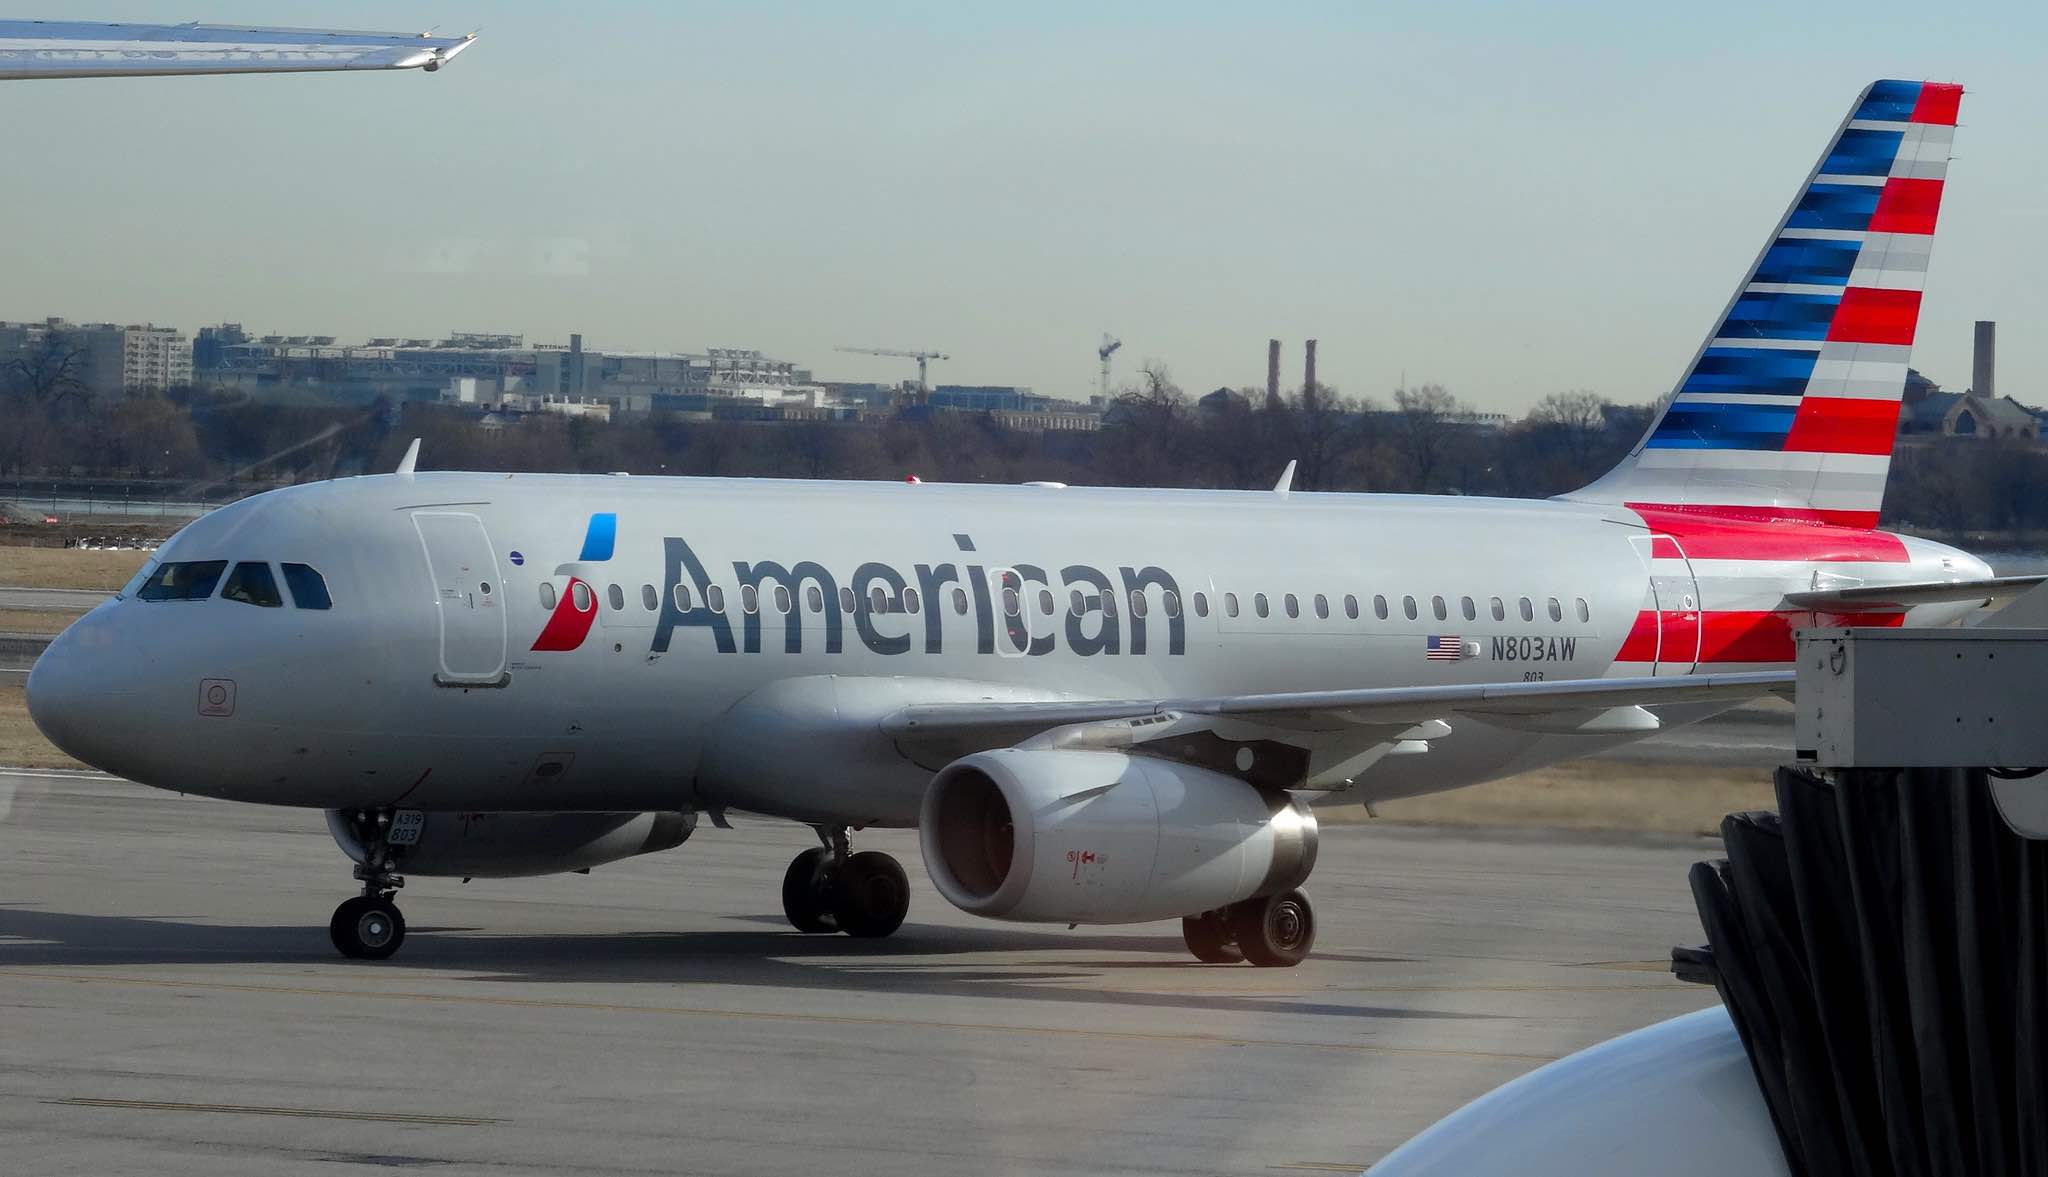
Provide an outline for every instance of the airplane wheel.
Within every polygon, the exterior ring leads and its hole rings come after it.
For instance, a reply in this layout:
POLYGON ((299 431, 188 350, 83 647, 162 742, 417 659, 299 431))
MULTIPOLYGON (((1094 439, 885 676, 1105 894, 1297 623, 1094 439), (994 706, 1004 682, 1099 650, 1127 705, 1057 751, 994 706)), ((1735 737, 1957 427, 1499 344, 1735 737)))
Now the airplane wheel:
POLYGON ((1315 940, 1315 921, 1310 903, 1302 891, 1295 891, 1244 901, 1225 910, 1237 945, 1247 960, 1260 967, 1293 967, 1308 956, 1315 940))
POLYGON ((782 900, 786 917, 795 929, 806 934, 827 933, 839 930, 837 920, 828 903, 828 871, 831 856, 830 851, 821 846, 802 852, 793 859, 786 872, 782 887, 782 900))
POLYGON ((876 938, 888 936, 901 925, 907 913, 909 894, 907 875, 899 862, 887 854, 875 850, 853 854, 840 871, 833 897, 833 907, 839 929, 857 938, 876 938))
POLYGON ((1228 964, 1241 963, 1245 956, 1236 944, 1225 916, 1220 912, 1208 912, 1200 915, 1182 918, 1182 927, 1184 940, 1190 952, 1198 961, 1211 964, 1228 964))
POLYGON ((383 960, 395 954, 404 941, 406 930, 404 919, 395 905, 388 898, 359 896, 340 903, 330 921, 330 937, 336 948, 345 956, 355 959, 383 960))

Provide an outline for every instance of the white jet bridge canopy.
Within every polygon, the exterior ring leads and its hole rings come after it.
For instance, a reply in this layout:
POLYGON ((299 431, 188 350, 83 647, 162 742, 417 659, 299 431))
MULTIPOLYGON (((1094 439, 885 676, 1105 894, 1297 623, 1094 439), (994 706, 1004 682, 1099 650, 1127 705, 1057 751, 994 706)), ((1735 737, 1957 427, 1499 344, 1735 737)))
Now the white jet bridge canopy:
POLYGON ((42 20, 0 20, 0 80, 59 78, 410 69, 434 71, 474 41, 474 34, 454 36, 188 24, 170 25, 42 20))

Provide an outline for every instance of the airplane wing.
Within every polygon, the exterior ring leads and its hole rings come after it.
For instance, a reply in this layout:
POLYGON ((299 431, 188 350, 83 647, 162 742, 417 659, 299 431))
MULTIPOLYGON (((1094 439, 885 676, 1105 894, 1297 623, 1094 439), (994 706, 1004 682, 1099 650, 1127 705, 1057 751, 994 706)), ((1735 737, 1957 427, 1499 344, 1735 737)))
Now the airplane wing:
POLYGON ((446 36, 189 24, 173 25, 0 19, 0 80, 58 78, 409 69, 436 70, 475 41, 474 35, 446 36))
POLYGON ((1786 670, 1642 678, 1619 678, 1321 691, 1144 700, 979 701, 908 705, 884 717, 879 727, 922 764, 992 747, 1023 746, 1116 748, 1165 741, 1186 751, 1176 757, 1203 764, 1215 759, 1223 743, 1255 742, 1294 749, 1301 755, 1283 761, 1285 773, 1270 783, 1317 788, 1335 788, 1396 748, 1425 752, 1428 740, 1449 735, 1456 720, 1467 717, 1526 731, 1591 734, 1655 731, 1660 721, 1644 707, 1697 702, 1734 702, 1767 695, 1791 696, 1795 673, 1786 670))
POLYGON ((2048 580, 2045 575, 2022 575, 1970 580, 1921 582, 1883 585, 1861 585, 1788 593, 1784 599, 1795 607, 1814 610, 1907 608, 1915 605, 1949 603, 1978 602, 1987 605, 2016 596, 2048 580))

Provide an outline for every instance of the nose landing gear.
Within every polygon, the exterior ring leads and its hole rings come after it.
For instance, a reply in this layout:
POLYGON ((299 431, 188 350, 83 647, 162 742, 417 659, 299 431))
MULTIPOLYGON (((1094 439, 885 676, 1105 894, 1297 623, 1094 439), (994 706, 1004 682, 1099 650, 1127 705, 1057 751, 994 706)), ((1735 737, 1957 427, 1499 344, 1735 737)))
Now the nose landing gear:
POLYGON ((786 872, 781 893, 785 912, 792 926, 804 933, 843 932, 858 939, 886 937, 899 928, 907 912, 909 897, 907 874, 895 858, 878 851, 851 852, 845 827, 818 827, 822 845, 797 855, 786 872))
POLYGON ((405 881, 394 869, 396 863, 391 843, 392 811, 358 811, 348 816, 349 829, 364 848, 365 858, 353 868, 353 876, 363 884, 362 894, 340 903, 330 919, 330 938, 337 950, 350 959, 383 960, 395 955, 407 935, 405 920, 392 898, 405 881))

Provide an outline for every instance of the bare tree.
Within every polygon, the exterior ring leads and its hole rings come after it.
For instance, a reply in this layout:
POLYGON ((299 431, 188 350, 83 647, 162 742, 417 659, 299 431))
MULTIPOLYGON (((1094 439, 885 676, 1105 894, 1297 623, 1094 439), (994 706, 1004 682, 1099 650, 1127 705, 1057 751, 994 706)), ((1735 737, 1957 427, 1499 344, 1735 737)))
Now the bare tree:
POLYGON ((1427 491, 1443 463, 1459 426, 1457 401, 1449 391, 1439 384, 1427 384, 1414 389, 1404 388, 1396 391, 1393 437, 1394 447, 1404 461, 1412 490, 1427 491))
POLYGON ((86 359, 85 349, 73 343, 67 333, 50 329, 44 333, 37 344, 0 368, 0 391, 25 402, 19 408, 57 415, 66 414, 82 406, 86 398, 87 388, 83 378, 86 359))

